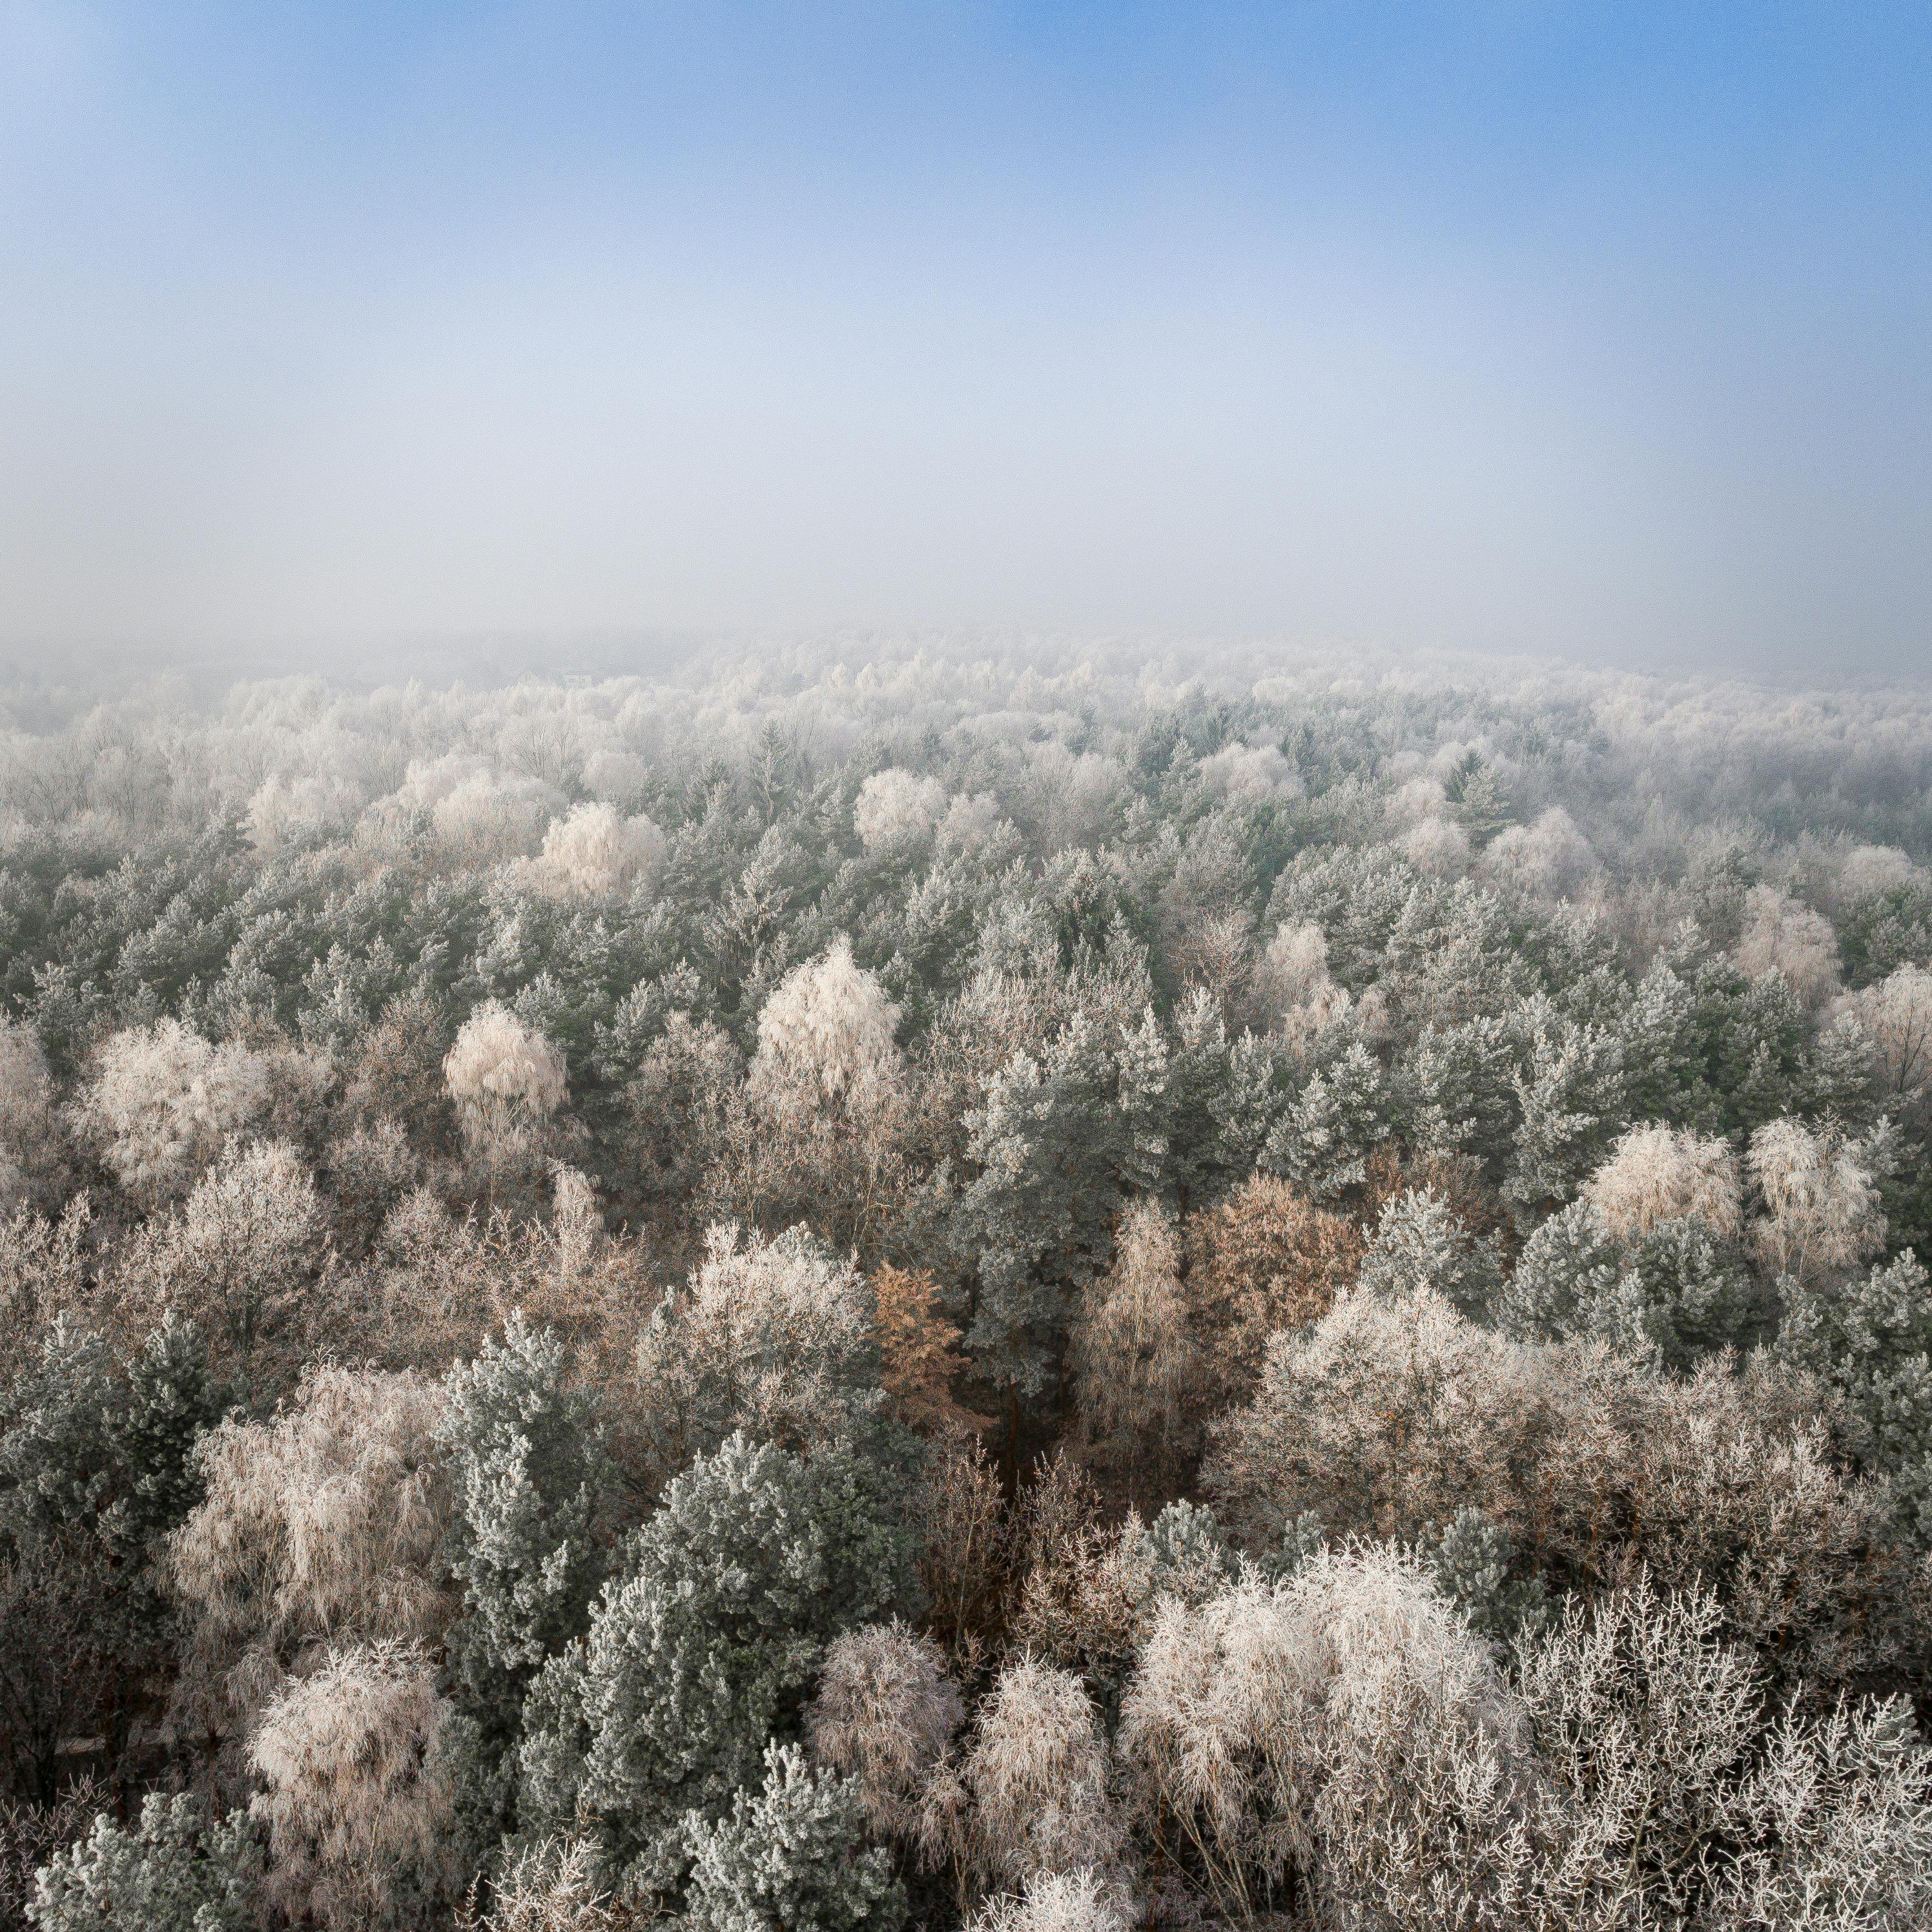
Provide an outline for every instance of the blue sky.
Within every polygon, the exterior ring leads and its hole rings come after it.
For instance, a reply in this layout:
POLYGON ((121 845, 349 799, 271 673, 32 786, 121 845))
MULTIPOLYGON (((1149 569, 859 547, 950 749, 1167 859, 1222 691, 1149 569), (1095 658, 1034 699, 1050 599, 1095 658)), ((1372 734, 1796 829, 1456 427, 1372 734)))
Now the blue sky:
POLYGON ((1932 10, 1879 6, 98 6, 0 0, 0 636, 183 639, 669 626, 1011 625, 1552 650, 1625 662, 1895 673, 1932 661, 1932 10))

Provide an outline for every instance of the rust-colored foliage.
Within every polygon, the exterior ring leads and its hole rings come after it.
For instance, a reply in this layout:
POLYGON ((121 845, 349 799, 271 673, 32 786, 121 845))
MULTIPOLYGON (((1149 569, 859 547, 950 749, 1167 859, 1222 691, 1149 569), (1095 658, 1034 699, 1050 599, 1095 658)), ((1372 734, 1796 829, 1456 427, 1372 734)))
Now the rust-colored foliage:
POLYGON ((1353 1279, 1365 1245, 1360 1228, 1349 1220, 1315 1206, 1297 1187, 1277 1177, 1257 1172, 1217 1205, 1190 1217, 1186 1232, 1191 1266, 1185 1283, 1189 1311, 1213 1406, 1244 1399, 1259 1381, 1270 1338, 1276 1330, 1305 1327, 1326 1313, 1339 1288, 1353 1279))
POLYGON ((873 1277, 883 1384, 898 1420, 923 1435, 956 1428, 976 1431, 990 1426, 988 1419, 964 1407, 954 1398, 953 1388, 969 1365, 960 1348, 961 1331, 938 1308, 939 1286, 932 1274, 886 1264, 873 1277))

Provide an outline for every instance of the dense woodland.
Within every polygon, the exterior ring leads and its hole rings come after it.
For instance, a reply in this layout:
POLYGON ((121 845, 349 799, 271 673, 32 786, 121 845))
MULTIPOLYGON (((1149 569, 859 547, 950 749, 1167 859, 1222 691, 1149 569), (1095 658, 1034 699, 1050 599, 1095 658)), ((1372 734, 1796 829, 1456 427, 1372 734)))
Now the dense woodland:
POLYGON ((792 650, 644 678, 354 691, 314 680, 0 694, 0 1929, 239 1932, 242 1928, 1124 1932, 1130 1928, 1877 1929, 1932 1922, 1932 699, 1894 692, 1810 696, 1511 664, 869 644, 792 650))

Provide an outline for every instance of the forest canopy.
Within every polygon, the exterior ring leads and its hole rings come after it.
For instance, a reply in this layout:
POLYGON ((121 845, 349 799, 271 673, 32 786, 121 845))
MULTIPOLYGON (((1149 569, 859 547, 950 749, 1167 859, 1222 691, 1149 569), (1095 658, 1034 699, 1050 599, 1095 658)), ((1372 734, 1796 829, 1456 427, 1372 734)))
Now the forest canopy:
POLYGON ((111 1928, 934 1928, 1112 1932, 1132 1927, 1880 1928, 1932 1921, 1932 699, 1904 692, 1792 692, 1515 661, 841 640, 634 676, 372 689, 320 680, 0 688, 0 1932, 111 1928))

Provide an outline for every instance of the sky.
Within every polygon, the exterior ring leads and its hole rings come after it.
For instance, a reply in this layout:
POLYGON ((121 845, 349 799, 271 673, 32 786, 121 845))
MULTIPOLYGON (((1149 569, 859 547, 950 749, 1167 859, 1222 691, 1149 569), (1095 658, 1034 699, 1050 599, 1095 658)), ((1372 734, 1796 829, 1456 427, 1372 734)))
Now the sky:
POLYGON ((0 641, 40 651, 111 638, 162 653, 208 640, 335 640, 484 632, 1002 627, 1546 652, 1622 664, 1873 677, 1932 670, 1932 8, 1873 4, 1326 5, 815 4, 113 4, 0 0, 0 641))

